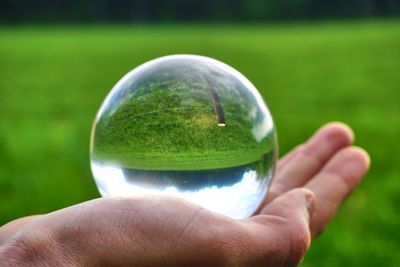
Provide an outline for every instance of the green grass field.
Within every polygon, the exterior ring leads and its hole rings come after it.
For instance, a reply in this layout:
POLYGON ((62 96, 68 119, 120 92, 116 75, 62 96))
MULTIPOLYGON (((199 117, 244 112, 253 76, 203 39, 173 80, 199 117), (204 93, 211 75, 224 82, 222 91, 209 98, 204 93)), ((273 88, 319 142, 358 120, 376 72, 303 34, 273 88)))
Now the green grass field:
POLYGON ((356 134, 356 144, 368 150, 373 161, 370 173, 341 209, 325 233, 314 242, 302 266, 396 266, 400 260, 400 161, 398 155, 400 148, 400 20, 392 20, 349 22, 326 22, 318 24, 232 25, 174 25, 50 26, 4 26, 0 28, 0 225, 21 216, 37 213, 45 213, 100 196, 91 177, 89 165, 89 142, 92 123, 98 108, 112 86, 127 72, 136 66, 151 59, 169 54, 187 53, 204 55, 218 59, 237 69, 252 81, 264 97, 276 122, 281 155, 303 141, 325 122, 335 120, 346 122, 353 127, 356 134))
POLYGON ((247 87, 231 76, 217 68, 212 69, 199 59, 194 60, 186 57, 186 61, 181 59, 162 63, 146 71, 142 70, 136 80, 123 78, 126 82, 110 95, 103 105, 97 116, 91 147, 91 157, 97 161, 127 168, 145 170, 205 170, 226 168, 249 164, 260 160, 275 147, 275 137, 270 116, 267 111, 263 113, 256 100, 247 87), (213 101, 220 106, 219 117, 224 126, 218 126, 213 101), (211 92, 219 99, 213 98, 211 92))

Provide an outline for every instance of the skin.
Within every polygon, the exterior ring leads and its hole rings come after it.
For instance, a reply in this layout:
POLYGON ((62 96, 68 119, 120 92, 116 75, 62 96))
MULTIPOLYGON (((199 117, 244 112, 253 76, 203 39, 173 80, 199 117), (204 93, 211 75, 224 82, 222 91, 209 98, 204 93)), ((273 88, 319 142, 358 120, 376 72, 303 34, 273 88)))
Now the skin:
POLYGON ((268 195, 259 209, 253 216, 245 220, 234 220, 209 211, 189 202, 177 198, 163 196, 117 197, 99 198, 44 215, 30 216, 13 221, 0 228, 0 262, 8 266, 52 266, 56 265, 77 266, 170 266, 184 265, 239 266, 295 266, 302 261, 313 239, 323 232, 343 201, 356 187, 369 168, 370 160, 366 151, 351 145, 353 141, 353 133, 346 125, 339 123, 331 123, 324 126, 305 143, 299 146, 279 161, 275 177, 268 195))

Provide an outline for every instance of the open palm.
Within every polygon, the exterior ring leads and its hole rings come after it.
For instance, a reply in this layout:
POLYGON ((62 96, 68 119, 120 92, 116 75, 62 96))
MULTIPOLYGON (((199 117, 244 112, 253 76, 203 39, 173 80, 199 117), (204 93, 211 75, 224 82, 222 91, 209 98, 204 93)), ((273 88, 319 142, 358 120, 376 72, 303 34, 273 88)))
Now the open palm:
POLYGON ((369 166, 369 157, 362 149, 351 146, 353 139, 353 134, 347 126, 339 123, 331 123, 321 128, 307 143, 299 146, 279 161, 273 183, 266 198, 256 214, 245 220, 234 220, 207 210, 184 200, 173 197, 159 196, 133 197, 109 197, 92 200, 48 214, 27 217, 11 222, 0 228, 0 263, 4 263, 8 266, 33 265, 111 266, 194 265, 295 266, 302 260, 307 251, 311 241, 323 231, 333 217, 343 200, 352 192, 366 172, 369 166))

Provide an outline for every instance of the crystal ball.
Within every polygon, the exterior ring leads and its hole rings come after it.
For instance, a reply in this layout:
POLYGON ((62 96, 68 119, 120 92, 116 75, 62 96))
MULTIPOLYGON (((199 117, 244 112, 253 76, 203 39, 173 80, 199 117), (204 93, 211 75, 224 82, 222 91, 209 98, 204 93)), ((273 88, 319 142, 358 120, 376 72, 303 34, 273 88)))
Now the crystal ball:
POLYGON ((236 219, 243 219, 249 217, 256 211, 266 194, 274 172, 277 150, 276 136, 272 117, 263 99, 253 84, 240 73, 231 67, 217 60, 202 56, 190 55, 171 55, 152 60, 139 66, 128 73, 115 85, 105 99, 98 112, 92 129, 90 152, 92 172, 100 194, 104 196, 132 196, 157 194, 179 196, 211 210, 236 219))

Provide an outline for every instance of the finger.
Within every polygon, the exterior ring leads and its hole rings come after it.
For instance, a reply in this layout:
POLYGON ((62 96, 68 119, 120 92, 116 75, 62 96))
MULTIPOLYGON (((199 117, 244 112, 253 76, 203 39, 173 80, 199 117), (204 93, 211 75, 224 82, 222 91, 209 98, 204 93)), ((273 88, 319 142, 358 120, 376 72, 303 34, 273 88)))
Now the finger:
POLYGON ((294 158, 304 146, 305 145, 301 144, 296 147, 290 152, 287 154, 282 158, 278 161, 276 169, 276 173, 278 173, 294 158))
POLYGON ((311 231, 313 238, 314 238, 320 234, 331 220, 342 202, 354 189, 358 184, 369 168, 370 162, 368 154, 360 148, 354 147, 348 147, 350 148, 345 148, 338 152, 327 164, 305 187, 313 191, 318 199, 318 203, 311 220, 311 231))
POLYGON ((18 219, 10 222, 0 227, 0 245, 4 243, 7 239, 21 229, 24 225, 41 216, 43 215, 32 215, 34 216, 29 216, 18 219))
POLYGON ((334 122, 323 126, 304 146, 300 146, 291 159, 289 158, 282 168, 277 173, 275 178, 272 184, 265 203, 267 203, 284 192, 303 185, 317 173, 321 168, 336 152, 342 148, 350 145, 353 141, 354 137, 353 133, 349 127, 342 123, 334 122))
POLYGON ((314 193, 310 190, 302 188, 299 188, 289 191, 275 199, 261 210, 260 214, 268 215, 272 215, 284 218, 290 220, 296 220, 300 218, 300 220, 305 222, 308 224, 310 216, 314 211, 315 207, 315 203, 316 199, 314 193))
POLYGON ((308 249, 311 241, 311 237, 309 225, 309 221, 315 208, 315 197, 312 191, 302 188, 297 188, 286 193, 275 199, 264 208, 259 216, 255 216, 250 219, 251 220, 264 225, 269 229, 272 229, 272 233, 277 234, 280 241, 281 246, 287 247, 286 262, 285 266, 296 266, 302 260, 308 249))

